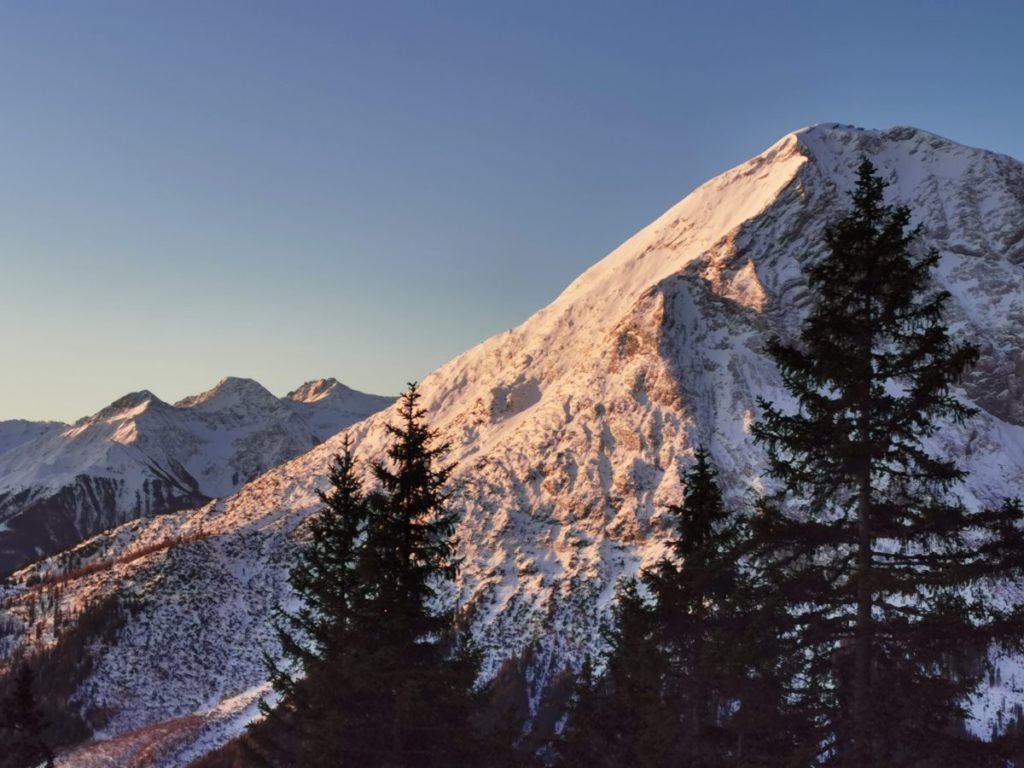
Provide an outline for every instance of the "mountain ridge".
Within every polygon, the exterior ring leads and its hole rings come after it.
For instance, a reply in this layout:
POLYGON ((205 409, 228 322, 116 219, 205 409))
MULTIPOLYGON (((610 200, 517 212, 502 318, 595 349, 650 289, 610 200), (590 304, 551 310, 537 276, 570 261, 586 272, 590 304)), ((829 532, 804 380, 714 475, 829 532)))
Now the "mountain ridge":
MULTIPOLYGON (((860 156, 866 154, 892 183, 888 198, 909 205, 925 243, 941 252, 935 283, 952 293, 949 321, 954 334, 981 341, 983 358, 958 394, 981 410, 969 424, 945 424, 929 445, 971 473, 958 490, 970 507, 1024 494, 1024 365, 1024 165, 1006 156, 970 149, 917 129, 871 131, 828 123, 788 134, 763 153, 704 184, 580 276, 550 304, 520 325, 466 351, 425 378, 420 387, 432 427, 451 443, 463 568, 455 593, 470 610, 489 676, 505 656, 536 646, 536 689, 565 665, 575 666, 600 646, 599 623, 611 600, 616 580, 663 555, 667 530, 664 507, 681 499, 681 476, 698 444, 711 450, 729 504, 739 507, 767 488, 763 457, 749 438, 758 396, 782 404, 791 402, 763 345, 773 335, 794 339, 811 298, 801 275, 803 266, 821 255, 823 228, 844 210, 860 156)), ((152 521, 135 521, 76 547, 77 560, 96 569, 63 585, 68 611, 100 595, 130 594, 140 601, 138 613, 96 663, 77 695, 81 706, 112 709, 97 738, 121 738, 191 716, 200 724, 174 745, 162 743, 159 765, 182 765, 235 734, 255 714, 254 703, 267 689, 261 653, 275 651, 269 613, 275 604, 295 605, 286 577, 304 521, 319 505, 316 492, 344 434, 352 438, 363 470, 386 449, 388 413, 383 411, 254 480, 230 497, 152 521), (151 651, 153 637, 167 638, 157 656, 151 651)), ((972 702, 971 728, 985 737, 1024 697, 1009 681, 1024 673, 1019 657, 993 658, 999 681, 972 702)), ((9 614, 28 637, 29 581, 60 573, 61 562, 53 557, 20 573, 8 592, 9 614)), ((44 616, 32 628, 43 643, 52 642, 53 629, 44 616)))
POLYGON ((312 447, 343 428, 387 405, 392 400, 349 390, 351 396, 344 404, 327 398, 310 405, 275 396, 254 380, 228 376, 206 392, 169 404, 147 390, 129 393, 75 424, 21 429, 38 432, 0 453, 0 520, 6 528, 0 532, 0 572, 58 547, 69 546, 87 536, 134 517, 164 513, 196 505, 230 493, 260 473, 312 447))

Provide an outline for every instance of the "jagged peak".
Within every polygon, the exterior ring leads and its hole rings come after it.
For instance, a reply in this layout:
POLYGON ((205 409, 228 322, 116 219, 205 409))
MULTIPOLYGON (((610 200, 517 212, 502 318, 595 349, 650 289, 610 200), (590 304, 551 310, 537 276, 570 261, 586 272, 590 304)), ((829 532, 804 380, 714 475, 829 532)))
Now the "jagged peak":
POLYGON ((148 404, 165 405, 163 401, 149 390, 145 389, 129 393, 117 399, 94 415, 90 420, 100 420, 124 413, 126 411, 134 410, 148 404))
POLYGON ((180 408, 189 408, 197 406, 239 400, 256 400, 277 399, 262 384, 250 378, 227 376, 210 389, 201 393, 184 398, 174 405, 180 408))
POLYGON ((954 146, 961 146, 956 142, 941 135, 908 125, 895 126, 883 129, 874 129, 835 122, 823 122, 799 128, 782 138, 780 142, 792 137, 799 141, 826 138, 846 137, 850 139, 877 139, 885 141, 923 141, 939 143, 954 146))
POLYGON ((548 384, 576 370, 590 348, 636 311, 643 297, 685 271, 703 274, 715 283, 714 290, 760 312, 764 298, 759 262, 780 250, 769 242, 751 250, 745 244, 762 225, 770 225, 779 216, 800 210, 809 195, 835 213, 847 205, 845 194, 854 188, 860 156, 867 155, 890 183, 888 199, 907 204, 915 210, 915 221, 940 232, 954 224, 961 238, 970 238, 971 225, 943 215, 960 201, 983 190, 985 199, 970 204, 988 222, 984 228, 974 227, 1011 261, 1023 259, 1024 247, 1011 219, 993 219, 986 213, 1014 205, 1020 184, 1024 182, 1024 164, 986 150, 971 148, 914 127, 902 126, 878 130, 834 123, 821 123, 786 134, 764 151, 701 185, 578 277, 553 302, 519 326, 464 353, 426 380, 430 384, 463 371, 490 353, 531 360, 548 384), (737 254, 737 242, 743 244, 743 257, 721 278, 707 271, 737 254))
POLYGON ((763 152, 704 183, 575 280, 555 302, 555 306, 578 302, 580 295, 591 294, 593 303, 608 306, 610 298, 625 297, 631 300, 662 277, 683 267, 687 262, 769 207, 795 180, 809 161, 842 189, 852 186, 861 155, 871 158, 883 172, 899 182, 898 188, 910 190, 924 174, 948 178, 961 177, 968 166, 998 158, 1020 165, 1019 161, 990 151, 966 146, 934 133, 911 126, 872 129, 832 122, 806 126, 782 137, 763 152), (658 251, 658 259, 649 257, 658 251))
POLYGON ((793 141, 806 154, 832 172, 844 177, 849 176, 840 168, 855 165, 863 154, 884 170, 888 169, 896 177, 918 175, 907 171, 914 165, 921 167, 928 165, 930 171, 957 177, 968 159, 997 158, 1019 163, 1016 159, 987 150, 963 144, 936 133, 906 125, 880 129, 871 129, 836 123, 820 123, 794 132, 783 139, 793 141))
POLYGON ((793 181, 809 157, 796 132, 783 137, 764 152, 704 183, 581 275, 539 316, 549 322, 567 312, 587 316, 589 332, 595 333, 620 318, 641 294, 668 276, 680 271, 730 233, 768 208, 793 181), (597 313, 590 309, 601 306, 604 311, 597 313))
POLYGON ((310 403, 319 401, 337 392, 350 392, 351 390, 332 377, 309 380, 286 395, 286 399, 297 402, 310 403))

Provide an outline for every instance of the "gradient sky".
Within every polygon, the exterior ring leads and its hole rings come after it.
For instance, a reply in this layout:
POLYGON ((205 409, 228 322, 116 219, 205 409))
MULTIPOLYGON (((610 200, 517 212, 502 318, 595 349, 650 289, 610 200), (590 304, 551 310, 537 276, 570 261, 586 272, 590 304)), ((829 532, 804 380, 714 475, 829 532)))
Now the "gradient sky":
POLYGON ((473 344, 519 323, 555 297, 573 278, 706 179, 743 161, 801 125, 832 121, 882 128, 908 124, 1024 159, 1024 2, 558 2, 226 2, 38 2, 0 5, 0 418, 76 419, 135 389, 149 388, 168 401, 208 388, 225 375, 253 376, 279 395, 313 377, 332 376, 367 392, 394 393, 473 344))

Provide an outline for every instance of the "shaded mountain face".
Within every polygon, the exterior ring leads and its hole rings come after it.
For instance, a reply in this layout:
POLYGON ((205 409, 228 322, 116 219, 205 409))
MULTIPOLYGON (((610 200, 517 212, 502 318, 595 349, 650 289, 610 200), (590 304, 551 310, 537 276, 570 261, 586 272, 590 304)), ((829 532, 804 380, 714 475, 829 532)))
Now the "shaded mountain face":
MULTIPOLYGON (((789 135, 757 157, 703 185, 576 280, 557 300, 518 327, 476 346, 430 375, 421 385, 431 424, 451 443, 463 565, 457 587, 459 600, 472 605, 475 632, 492 674, 500 660, 533 643, 536 685, 565 665, 576 665, 599 644, 598 623, 610 603, 617 579, 662 556, 667 529, 664 506, 681 500, 680 477, 698 443, 710 449, 730 505, 749 504, 765 484, 763 456, 749 436, 758 398, 790 402, 763 344, 772 335, 794 338, 810 299, 800 268, 823 253, 822 229, 845 211, 862 154, 893 181, 888 197, 911 206, 925 243, 943 255, 935 280, 953 294, 950 322, 957 335, 982 343, 982 360, 960 393, 982 410, 970 423, 942 428, 932 445, 971 473, 961 490, 967 504, 986 504, 1024 492, 1024 165, 1010 158, 965 147, 913 128, 876 131, 826 124, 789 135)), ((92 671, 75 698, 84 710, 109 713, 97 727, 101 742, 73 755, 75 765, 88 765, 89 748, 132 761, 127 745, 145 742, 156 765, 182 765, 241 730, 266 687, 261 652, 276 650, 269 617, 274 604, 294 605, 286 579, 304 519, 318 507, 316 495, 341 435, 249 483, 234 495, 190 511, 130 523, 18 574, 9 592, 7 653, 29 636, 53 643, 53 621, 29 612, 35 581, 58 573, 69 556, 82 569, 64 584, 60 598, 63 616, 108 594, 133 595, 134 612, 114 643, 96 653, 92 671)), ((1010 685, 1019 660, 1000 659, 994 688, 974 702, 976 731, 988 734, 1000 708, 1010 709, 1022 699, 1010 685)), ((363 466, 384 454, 388 411, 348 428, 363 466)))
POLYGON ((16 420, 0 421, 0 455, 10 450, 50 433, 63 431, 68 426, 58 422, 36 422, 18 419, 16 420))
POLYGON ((100 531, 130 520, 198 506, 213 498, 228 495, 263 472, 306 451, 346 427, 387 406, 393 400, 352 391, 332 379, 306 383, 302 389, 318 392, 318 399, 277 398, 255 381, 228 377, 211 390, 170 405, 146 390, 126 395, 97 413, 72 425, 23 422, 0 422, 0 573, 7 572, 29 560, 71 546, 100 531))

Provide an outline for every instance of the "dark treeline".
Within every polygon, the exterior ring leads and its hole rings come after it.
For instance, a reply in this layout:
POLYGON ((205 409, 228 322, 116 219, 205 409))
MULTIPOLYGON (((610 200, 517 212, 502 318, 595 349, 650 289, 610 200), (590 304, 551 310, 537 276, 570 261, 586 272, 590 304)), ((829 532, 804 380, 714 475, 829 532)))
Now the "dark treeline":
MULTIPOLYGON (((31 653, 24 649, 10 658, 4 675, 0 676, 0 746, 0 768, 34 768, 45 763, 62 749, 85 741, 92 733, 106 725, 112 712, 97 708, 84 708, 74 700, 76 692, 94 671, 95 649, 111 643, 136 609, 136 601, 124 597, 108 596, 89 603, 73 617, 69 617, 53 644, 31 653)), ((56 600, 46 610, 56 611, 56 600)), ((55 629, 63 623, 54 620, 55 629)))
POLYGON ((948 296, 930 281, 939 255, 921 248, 907 208, 884 204, 885 184, 863 160, 848 214, 826 229, 824 254, 805 271, 813 300, 798 339, 772 339, 768 347, 795 406, 762 401, 752 435, 767 457, 770 491, 750 509, 727 508, 710 451, 698 447, 683 479, 683 502, 668 510, 675 527, 664 559, 620 586, 600 657, 588 660, 575 678, 560 678, 544 705, 543 728, 530 730, 523 658, 510 658, 487 688, 475 686, 480 664, 463 615, 444 598, 458 570, 444 446, 425 425, 415 385, 402 397, 386 460, 372 465, 373 489, 364 488, 348 443, 330 470, 330 488, 290 577, 302 607, 276 616, 284 661, 269 663, 276 700, 242 741, 204 760, 202 765, 345 766, 495 766, 534 765, 739 767, 886 766, 913 768, 1022 765, 1021 723, 1010 723, 984 741, 967 730, 969 697, 985 682, 991 649, 1024 650, 1023 612, 990 597, 1024 571, 1021 503, 1011 499, 991 509, 969 510, 955 495, 964 473, 927 447, 942 423, 962 423, 974 413, 956 397, 955 386, 977 358, 975 347, 953 341, 943 318, 948 296))

